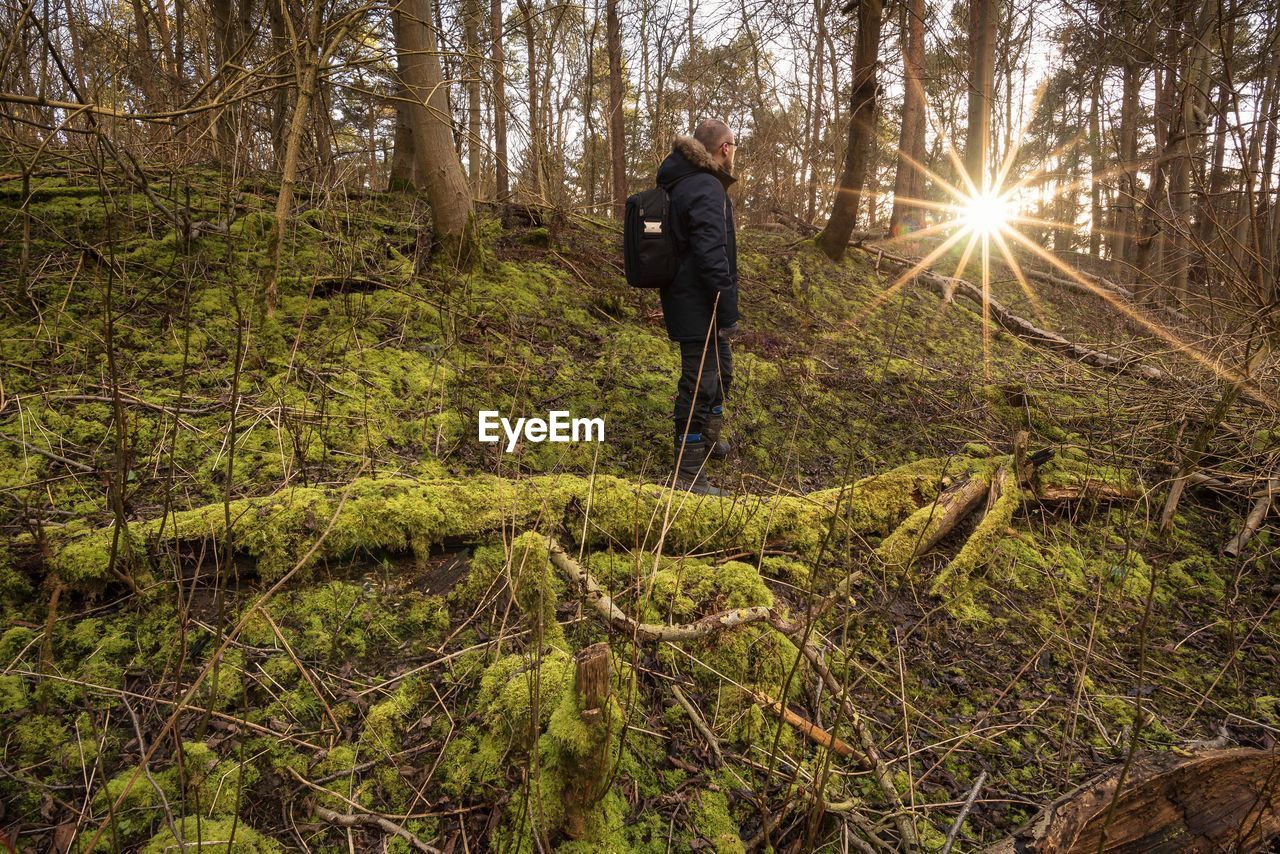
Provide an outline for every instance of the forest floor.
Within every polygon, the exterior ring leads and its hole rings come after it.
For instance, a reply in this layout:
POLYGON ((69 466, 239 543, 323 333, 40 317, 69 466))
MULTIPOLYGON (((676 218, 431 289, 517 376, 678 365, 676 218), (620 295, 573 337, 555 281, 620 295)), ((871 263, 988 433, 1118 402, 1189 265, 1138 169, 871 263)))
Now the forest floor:
MULTIPOLYGON (((1173 468, 1223 387, 1154 326, 1078 290, 1034 281, 1034 297, 999 267, 990 288, 1005 306, 1078 343, 1169 372, 1169 384, 1091 368, 984 323, 978 306, 943 299, 857 248, 834 264, 796 235, 743 228, 739 240, 743 319, 725 428, 735 451, 711 476, 732 498, 695 498, 669 492, 671 401, 680 357, 666 339, 656 296, 626 287, 615 225, 580 216, 534 225, 482 219, 485 265, 463 276, 423 261, 424 205, 405 195, 303 196, 282 254, 278 306, 265 311, 273 188, 193 173, 155 181, 164 197, 215 228, 185 244, 144 195, 71 175, 0 183, 0 495, 0 733, 0 829, 21 851, 164 850, 181 842, 229 841, 231 850, 651 851, 890 850, 903 841, 936 852, 983 774, 954 850, 973 850, 1004 837, 1051 800, 1137 751, 1176 751, 1203 739, 1271 749, 1280 731, 1280 576, 1273 519, 1234 557, 1224 556, 1280 446, 1275 410, 1244 396, 1229 409, 1201 466, 1239 492, 1189 489, 1166 533, 1157 524, 1173 468), (519 418, 559 410, 606 420, 606 442, 522 444, 513 454, 475 440, 479 409, 519 418), (683 625, 729 609, 743 623, 687 639, 655 639, 634 624, 683 625), (605 617, 577 592, 574 572, 588 572, 626 616, 605 617), (610 663, 593 705, 575 661, 603 648, 610 663), (936 526, 962 492, 978 501, 945 532, 936 526), (1023 432, 1035 470, 1023 479, 1014 443, 1023 432)), ((1222 338, 1161 318, 1163 329, 1223 352, 1222 338)))

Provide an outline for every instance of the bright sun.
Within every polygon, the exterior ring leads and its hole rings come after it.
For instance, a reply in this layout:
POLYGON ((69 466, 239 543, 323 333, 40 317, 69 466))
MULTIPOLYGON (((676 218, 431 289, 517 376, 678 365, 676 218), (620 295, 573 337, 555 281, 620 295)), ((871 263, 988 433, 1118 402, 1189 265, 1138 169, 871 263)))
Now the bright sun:
POLYGON ((989 192, 975 195, 964 200, 961 210, 961 220, 975 235, 989 236, 1004 230, 1014 213, 1008 197, 989 192))

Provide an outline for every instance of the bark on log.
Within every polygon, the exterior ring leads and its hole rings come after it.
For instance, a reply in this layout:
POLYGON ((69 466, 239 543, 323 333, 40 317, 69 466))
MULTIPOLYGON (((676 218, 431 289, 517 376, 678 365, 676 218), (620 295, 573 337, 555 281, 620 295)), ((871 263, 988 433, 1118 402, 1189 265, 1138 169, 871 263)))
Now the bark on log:
POLYGON ((1116 793, 1119 767, 1057 800, 1013 835, 986 850, 990 854, 1092 854, 1099 849, 1105 827, 1104 851, 1131 854, 1190 854, 1223 851, 1259 851, 1280 838, 1280 753, 1241 747, 1189 756, 1166 753, 1140 757, 1131 769, 1109 824, 1105 821, 1116 793))

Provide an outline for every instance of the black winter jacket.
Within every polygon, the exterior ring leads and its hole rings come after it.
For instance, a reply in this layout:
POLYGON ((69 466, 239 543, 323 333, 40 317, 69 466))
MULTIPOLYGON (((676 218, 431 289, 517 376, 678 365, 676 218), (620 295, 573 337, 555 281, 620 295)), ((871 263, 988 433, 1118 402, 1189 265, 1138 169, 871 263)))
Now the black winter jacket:
POLYGON ((729 328, 738 321, 738 277, 733 206, 726 189, 736 180, 713 161, 703 145, 692 136, 678 135, 669 154, 658 169, 656 183, 669 189, 671 204, 670 220, 680 259, 677 273, 672 285, 659 289, 669 339, 675 341, 704 341, 713 318, 717 329, 729 328))

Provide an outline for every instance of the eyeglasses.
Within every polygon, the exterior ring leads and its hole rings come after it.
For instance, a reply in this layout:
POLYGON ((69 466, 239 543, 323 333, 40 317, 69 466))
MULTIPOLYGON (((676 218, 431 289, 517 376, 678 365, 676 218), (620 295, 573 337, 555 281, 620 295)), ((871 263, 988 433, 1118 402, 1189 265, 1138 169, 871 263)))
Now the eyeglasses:
POLYGON ((721 145, 725 146, 732 147, 737 147, 738 144, 735 142, 726 142, 721 145))

